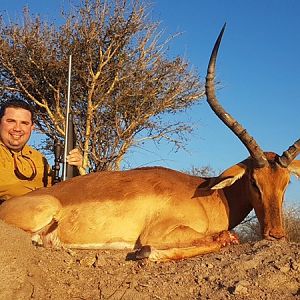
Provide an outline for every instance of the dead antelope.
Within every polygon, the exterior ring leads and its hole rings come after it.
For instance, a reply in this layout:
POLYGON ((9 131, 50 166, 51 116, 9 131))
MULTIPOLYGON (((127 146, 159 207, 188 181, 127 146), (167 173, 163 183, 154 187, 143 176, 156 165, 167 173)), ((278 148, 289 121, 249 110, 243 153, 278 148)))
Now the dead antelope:
POLYGON ((300 140, 296 141, 291 147, 280 156, 271 152, 263 152, 254 140, 240 124, 221 107, 215 95, 214 84, 216 57, 223 33, 223 28, 216 42, 210 58, 206 80, 206 93, 208 103, 219 118, 234 132, 249 151, 250 157, 224 171, 220 176, 213 178, 201 178, 160 167, 144 168, 118 172, 99 172, 71 179, 51 187, 35 191, 23 196, 6 201, 0 208, 0 218, 7 222, 35 235, 44 246, 92 249, 135 249, 134 258, 148 258, 153 261, 159 261, 180 259, 214 251, 227 244, 237 241, 228 231, 240 223, 253 208, 260 222, 263 238, 279 240, 285 236, 282 222, 282 205, 284 194, 290 179, 290 172, 300 177, 300 161, 294 160, 300 151, 300 140))

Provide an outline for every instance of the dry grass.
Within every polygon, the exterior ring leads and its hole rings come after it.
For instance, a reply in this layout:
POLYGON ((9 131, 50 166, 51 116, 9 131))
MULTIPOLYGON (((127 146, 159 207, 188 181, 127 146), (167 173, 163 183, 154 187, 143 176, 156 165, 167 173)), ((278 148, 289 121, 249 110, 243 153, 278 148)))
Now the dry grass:
MULTIPOLYGON (((300 206, 295 207, 287 206, 284 211, 284 224, 288 241, 295 242, 300 242, 300 206)), ((261 239, 260 226, 256 217, 252 214, 250 214, 243 223, 234 229, 238 232, 241 242, 251 242, 256 241, 261 239)))
POLYGON ((300 208, 299 206, 297 207, 289 207, 285 212, 285 227, 289 241, 296 242, 300 242, 300 208))

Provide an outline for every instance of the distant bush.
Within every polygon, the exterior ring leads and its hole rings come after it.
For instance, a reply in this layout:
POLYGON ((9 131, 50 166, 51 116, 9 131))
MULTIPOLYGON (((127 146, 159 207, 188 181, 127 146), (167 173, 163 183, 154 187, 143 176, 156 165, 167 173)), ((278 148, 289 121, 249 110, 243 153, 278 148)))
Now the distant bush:
POLYGON ((260 226, 258 220, 255 215, 252 211, 241 224, 234 228, 234 230, 238 235, 241 243, 257 241, 261 239, 260 226))
MULTIPOLYGON (((295 242, 300 242, 300 207, 289 207, 284 208, 284 225, 286 233, 286 237, 288 241, 295 242)), ((260 227, 259 223, 257 219, 252 212, 240 225, 235 228, 235 231, 239 234, 240 242, 252 242, 257 241, 261 239, 261 234, 260 227)))
POLYGON ((285 212, 285 227, 288 239, 293 242, 300 242, 300 207, 289 207, 285 212))
POLYGON ((199 167, 192 166, 190 170, 183 170, 184 173, 195 176, 204 177, 212 177, 217 176, 217 172, 210 166, 209 165, 205 166, 199 167))

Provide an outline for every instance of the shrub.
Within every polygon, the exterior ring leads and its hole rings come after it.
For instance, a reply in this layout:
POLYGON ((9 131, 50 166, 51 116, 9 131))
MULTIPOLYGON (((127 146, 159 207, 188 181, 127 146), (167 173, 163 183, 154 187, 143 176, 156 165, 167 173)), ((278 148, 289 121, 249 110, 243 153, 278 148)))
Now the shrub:
MULTIPOLYGON (((295 207, 287 206, 284 211, 284 225, 286 233, 287 240, 293 242, 300 242, 300 207, 295 207)), ((252 242, 260 240, 261 238, 260 226, 258 221, 254 214, 255 213, 251 213, 240 225, 235 228, 235 230, 239 235, 241 242, 252 242)))

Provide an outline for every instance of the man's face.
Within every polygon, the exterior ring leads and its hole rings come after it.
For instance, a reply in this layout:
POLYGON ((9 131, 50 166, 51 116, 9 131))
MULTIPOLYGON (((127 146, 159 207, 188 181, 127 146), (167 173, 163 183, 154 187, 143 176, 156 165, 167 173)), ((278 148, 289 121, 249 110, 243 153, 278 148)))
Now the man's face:
POLYGON ((31 112, 22 108, 15 108, 9 107, 5 109, 5 113, 0 122, 0 139, 4 144, 8 148, 14 151, 18 151, 22 150, 22 149, 29 139, 34 126, 31 119, 31 112))

